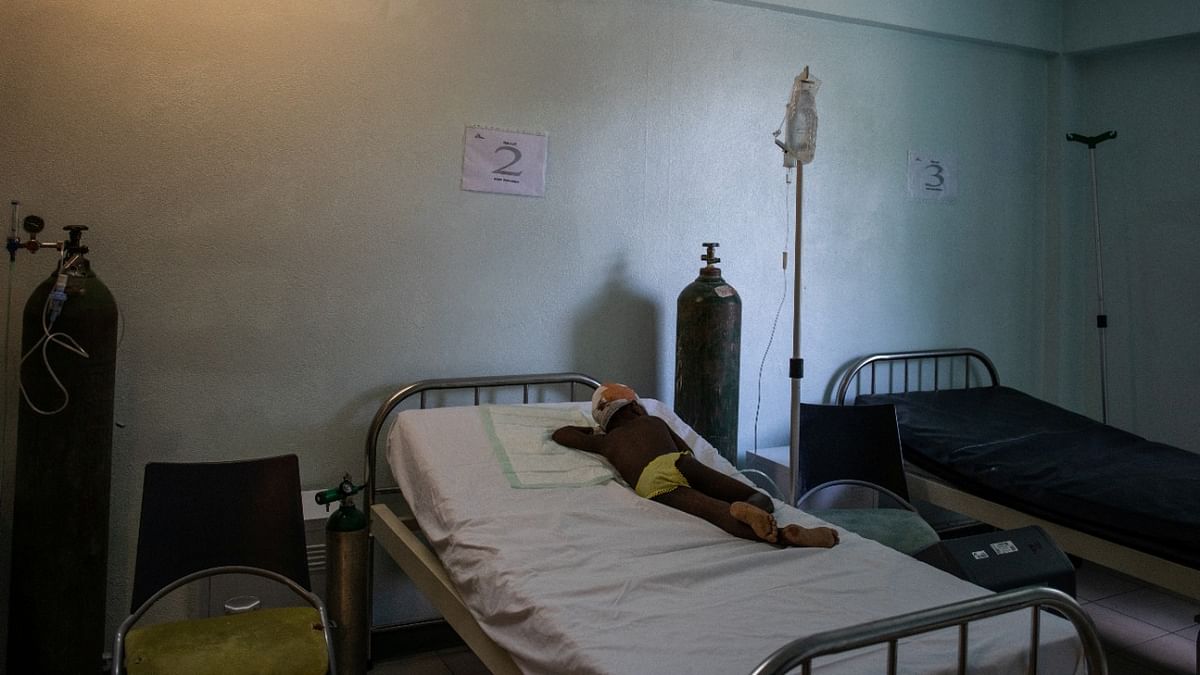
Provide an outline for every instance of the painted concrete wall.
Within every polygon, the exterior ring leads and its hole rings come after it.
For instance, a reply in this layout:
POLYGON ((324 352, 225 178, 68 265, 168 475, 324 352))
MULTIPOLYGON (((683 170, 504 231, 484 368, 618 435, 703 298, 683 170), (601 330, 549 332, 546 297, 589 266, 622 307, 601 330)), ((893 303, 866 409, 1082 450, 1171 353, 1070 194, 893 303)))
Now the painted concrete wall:
POLYGON ((1123 0, 1062 0, 1062 52, 1069 53, 1096 51, 1133 44, 1200 33, 1200 3, 1193 0, 1141 0, 1137 3, 1123 0))
MULTIPOLYGON (((143 464, 152 460, 211 460, 295 451, 306 487, 322 486, 359 466, 360 447, 374 409, 398 383, 423 377, 575 369, 627 382, 650 396, 672 399, 676 295, 696 274, 701 241, 720 240, 726 276, 744 298, 741 445, 751 449, 759 370, 778 303, 786 303, 762 379, 759 446, 787 442, 790 280, 777 262, 790 237, 789 187, 773 139, 794 75, 806 64, 822 80, 817 159, 805 172, 805 401, 824 401, 833 375, 849 360, 871 351, 971 344, 993 354, 1008 384, 1049 396, 1064 389, 1046 349, 1060 325, 1056 195, 1046 148, 1057 129, 1059 71, 1039 53, 742 4, 695 0, 410 0, 346 2, 259 1, 83 3, 19 0, 0 9, 6 32, 25 39, 1 43, 0 186, 57 229, 87 222, 95 267, 120 301, 125 317, 118 372, 109 616, 114 624, 127 605, 143 464), (462 130, 468 123, 547 132, 550 148, 545 199, 461 192, 462 130), (957 154, 960 198, 948 206, 910 201, 904 171, 909 148, 957 154)), ((15 304, 50 270, 47 259, 25 257, 16 265, 15 304)))
MULTIPOLYGON (((1105 299, 1109 316, 1110 422, 1149 437, 1200 452, 1200 429, 1195 412, 1200 403, 1200 357, 1195 348, 1200 329, 1200 271, 1195 262, 1200 246, 1200 131, 1194 116, 1200 102, 1200 36, 1186 38, 1073 58, 1079 105, 1074 113, 1075 129, 1090 136, 1115 129, 1119 137, 1096 148, 1100 222, 1104 245, 1105 299)), ((1070 161, 1076 163, 1077 193, 1071 206, 1078 247, 1091 256, 1092 216, 1086 173, 1086 147, 1076 145, 1070 161)), ((1089 281, 1086 315, 1095 314, 1094 263, 1086 255, 1073 263, 1089 281)), ((1094 329, 1089 331, 1086 366, 1094 372, 1099 364, 1094 329)))
POLYGON ((907 30, 923 34, 992 43, 1053 53, 1060 52, 1063 27, 1063 13, 1059 3, 1040 0, 993 0, 985 3, 950 0, 907 0, 883 2, 876 0, 725 0, 734 3, 770 8, 812 16, 833 18, 839 21, 907 30))

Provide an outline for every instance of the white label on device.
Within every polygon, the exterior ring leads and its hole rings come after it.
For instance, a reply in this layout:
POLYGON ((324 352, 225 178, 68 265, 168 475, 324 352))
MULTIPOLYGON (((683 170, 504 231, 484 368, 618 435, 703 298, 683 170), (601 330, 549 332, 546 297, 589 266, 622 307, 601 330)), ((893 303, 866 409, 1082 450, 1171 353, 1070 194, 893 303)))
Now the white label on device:
POLYGON ((1008 541, 999 542, 991 544, 991 547, 996 554, 1000 555, 1018 552, 1018 547, 1010 540, 1008 541))

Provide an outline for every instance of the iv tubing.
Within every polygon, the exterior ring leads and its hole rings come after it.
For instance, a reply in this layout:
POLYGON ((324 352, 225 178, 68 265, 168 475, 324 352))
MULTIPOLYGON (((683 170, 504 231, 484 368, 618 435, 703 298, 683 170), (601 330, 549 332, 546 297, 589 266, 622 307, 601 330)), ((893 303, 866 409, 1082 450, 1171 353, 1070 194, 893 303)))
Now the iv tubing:
MULTIPOLYGON (((768 341, 762 357, 758 371, 757 396, 755 411, 754 432, 754 443, 753 454, 758 455, 758 425, 762 399, 762 375, 765 364, 773 344, 782 308, 786 300, 788 288, 787 262, 788 252, 788 245, 787 236, 790 232, 790 223, 785 220, 784 235, 785 233, 784 248, 782 255, 782 290, 779 302, 774 317, 768 341)), ((790 205, 790 193, 785 189, 784 194, 784 213, 786 219, 790 205)), ((791 182, 790 169, 784 179, 789 186, 791 182)), ((776 494, 781 498, 786 496, 776 487, 776 494)), ((772 485, 776 484, 768 478, 772 485)))
MULTIPOLYGON (((51 333, 50 329, 53 322, 48 319, 54 294, 50 293, 47 297, 42 313, 42 321, 43 335, 22 357, 18 365, 18 380, 20 384, 20 391, 26 402, 34 412, 46 416, 57 414, 66 408, 70 401, 69 392, 53 370, 49 360, 48 347, 54 343, 84 358, 90 357, 74 338, 63 332, 51 333), (64 397, 61 406, 51 411, 43 410, 34 404, 20 379, 20 370, 24 363, 40 346, 42 359, 47 372, 64 397)), ((60 259, 60 274, 66 274, 66 267, 60 259)))

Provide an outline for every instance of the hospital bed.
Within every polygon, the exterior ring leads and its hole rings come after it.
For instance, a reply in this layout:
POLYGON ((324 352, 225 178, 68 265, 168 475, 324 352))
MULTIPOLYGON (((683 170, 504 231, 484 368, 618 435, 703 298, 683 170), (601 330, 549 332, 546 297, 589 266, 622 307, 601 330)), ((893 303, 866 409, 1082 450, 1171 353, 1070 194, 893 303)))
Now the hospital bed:
MULTIPOLYGON (((607 464, 592 454, 582 475, 567 461, 567 479, 537 475, 537 448, 523 447, 529 426, 543 437, 564 419, 589 420, 587 400, 597 381, 571 373, 420 381, 397 390, 378 410, 368 433, 364 465, 373 544, 381 545, 493 673, 780 673, 792 671, 826 673, 1105 673, 1104 658, 1092 623, 1068 595, 1036 587, 996 595, 845 530, 834 549, 779 548, 733 537, 695 517, 639 497, 617 480, 596 481, 591 472, 607 464), (378 442, 391 418, 385 451, 397 486, 414 515, 404 519, 383 502, 376 467, 378 442), (513 487, 540 480, 576 482, 583 487, 513 487)), ((703 462, 736 477, 737 471, 664 405, 647 398, 647 410, 664 418, 703 462)), ((781 523, 822 524, 818 519, 777 502, 776 516, 781 523)), ((561 455, 544 460, 557 471, 561 455)))
POLYGON ((1200 455, 1150 441, 1000 385, 994 362, 978 350, 962 348, 869 355, 848 366, 836 388, 836 403, 892 404, 896 405, 911 496, 1005 529, 1040 524, 1066 552, 1200 600, 1200 455))

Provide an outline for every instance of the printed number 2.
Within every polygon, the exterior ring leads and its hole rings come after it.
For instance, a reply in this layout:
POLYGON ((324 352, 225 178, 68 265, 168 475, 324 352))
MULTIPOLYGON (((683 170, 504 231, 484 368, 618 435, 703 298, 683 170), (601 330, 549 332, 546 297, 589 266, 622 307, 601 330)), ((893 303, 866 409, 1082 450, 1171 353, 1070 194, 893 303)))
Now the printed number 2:
POLYGON ((931 161, 924 169, 931 171, 932 175, 928 177, 937 182, 928 182, 924 183, 923 187, 928 190, 933 191, 942 191, 945 182, 944 169, 938 161, 931 161))
POLYGON ((505 145, 497 148, 494 152, 507 151, 511 152, 513 156, 512 160, 508 163, 492 171, 491 173, 508 176, 519 176, 524 172, 520 171, 509 171, 508 169, 520 161, 522 154, 517 148, 505 145))

